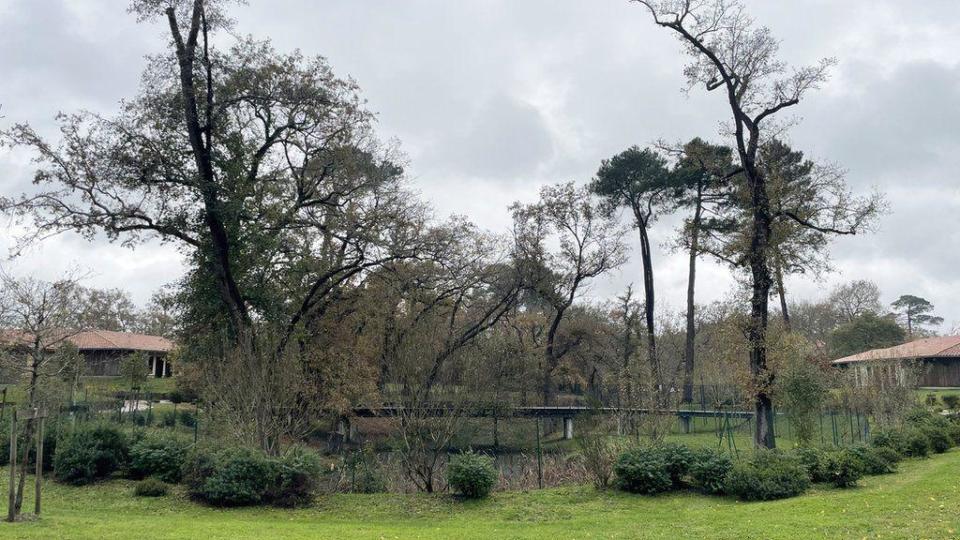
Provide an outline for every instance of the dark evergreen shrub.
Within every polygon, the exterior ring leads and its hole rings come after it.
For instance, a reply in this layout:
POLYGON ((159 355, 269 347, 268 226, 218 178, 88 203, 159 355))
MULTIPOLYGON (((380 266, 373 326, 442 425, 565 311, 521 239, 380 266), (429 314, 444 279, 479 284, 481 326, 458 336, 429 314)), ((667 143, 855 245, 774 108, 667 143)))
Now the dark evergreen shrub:
POLYGON ((920 428, 926 436, 930 443, 931 450, 936 453, 944 453, 950 449, 953 445, 953 441, 951 437, 949 425, 937 425, 929 424, 920 428))
POLYGON ((134 490, 134 495, 142 497, 158 497, 166 495, 168 493, 169 487, 166 483, 156 478, 151 477, 136 483, 134 490))
POLYGON ((890 465, 891 469, 895 470, 898 463, 902 460, 903 456, 891 448, 887 447, 872 447, 876 456, 884 460, 890 465))
POLYGON ((188 441, 178 436, 157 434, 145 437, 131 446, 129 472, 131 478, 138 479, 155 476, 161 481, 169 483, 176 483, 180 481, 183 464, 190 445, 188 441))
POLYGON ((810 481, 806 470, 797 457, 775 451, 765 450, 758 450, 751 459, 736 462, 726 477, 725 492, 744 500, 770 500, 792 497, 803 493, 809 486, 810 481))
POLYGON ((627 492, 645 494, 654 494, 668 491, 673 485, 668 465, 660 449, 653 447, 636 447, 621 453, 614 466, 614 471, 618 488, 627 492))
POLYGON ((272 502, 279 506, 292 507, 305 505, 312 502, 320 481, 323 471, 321 458, 317 453, 305 447, 296 446, 289 449, 280 459, 279 476, 277 480, 276 491, 271 496, 272 502))
POLYGON ((105 424, 79 428, 66 436, 59 444, 54 460, 55 479, 66 483, 83 484, 108 476, 128 463, 129 451, 129 442, 127 436, 115 426, 105 424))
POLYGON ((689 472, 695 486, 702 491, 709 494, 723 494, 726 477, 733 465, 731 458, 728 454, 716 449, 705 448, 694 451, 691 463, 689 468, 689 472))
POLYGON ((831 482, 836 486, 842 488, 847 488, 856 486, 857 481, 864 475, 864 465, 860 458, 852 451, 845 449, 829 455, 828 467, 831 477, 831 482))
POLYGON ((818 483, 831 481, 831 476, 829 468, 829 457, 825 451, 819 448, 813 447, 801 447, 793 451, 807 472, 808 476, 812 482, 818 483))
POLYGON ((898 431, 879 431, 874 433, 870 444, 875 447, 884 447, 889 448, 901 455, 906 455, 907 449, 907 440, 903 433, 898 431))
POLYGON ((849 452, 857 458, 861 463, 865 475, 876 475, 887 474, 895 472, 897 460, 899 460, 899 455, 891 449, 884 447, 873 447, 865 445, 858 445, 850 448, 849 452))
POLYGON ((667 469, 670 475, 673 486, 678 487, 683 484, 683 479, 687 474, 694 457, 692 451, 684 445, 677 443, 669 443, 664 443, 657 447, 667 465, 667 469))
POLYGON ((957 410, 960 405, 960 395, 952 394, 948 394, 941 397, 942 400, 947 409, 952 410, 957 410))
POLYGON ((322 466, 319 456, 310 450, 299 448, 292 449, 279 459, 269 457, 261 451, 247 448, 230 448, 216 449, 203 445, 192 448, 187 454, 182 469, 182 479, 192 497, 215 506, 238 506, 264 504, 274 504, 280 506, 297 506, 311 501, 322 475, 322 466))
POLYGON ((212 472, 205 480, 199 490, 193 494, 208 503, 217 506, 239 506, 252 505, 270 502, 270 496, 275 492, 273 488, 278 480, 279 471, 278 463, 260 452, 244 448, 232 448, 218 452, 212 472))
POLYGON ((909 457, 927 457, 931 450, 931 442, 925 431, 920 428, 912 428, 904 433, 904 438, 905 448, 903 454, 909 457))
POLYGON ((164 411, 160 416, 159 424, 164 427, 175 427, 177 422, 177 415, 175 411, 164 411))
POLYGON ((467 498, 475 499, 487 497, 495 486, 499 475, 492 458, 469 451, 459 455, 452 460, 447 470, 447 480, 450 487, 467 498))
POLYGON ((179 413, 179 418, 180 424, 186 427, 195 427, 197 423, 197 419, 196 415, 194 411, 188 410, 181 410, 179 413))

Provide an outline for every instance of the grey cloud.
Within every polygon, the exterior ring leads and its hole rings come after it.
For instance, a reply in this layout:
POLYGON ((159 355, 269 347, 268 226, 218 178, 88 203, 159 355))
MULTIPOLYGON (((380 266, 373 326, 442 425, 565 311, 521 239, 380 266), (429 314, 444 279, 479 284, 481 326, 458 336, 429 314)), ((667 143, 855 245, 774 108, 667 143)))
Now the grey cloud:
MULTIPOLYGON (((533 199, 544 182, 590 179, 601 160, 631 145, 699 136, 719 141, 718 126, 730 116, 720 95, 696 89, 684 96, 680 46, 674 38, 651 23, 641 7, 625 0, 430 0, 345 2, 341 0, 255 0, 235 9, 236 33, 272 39, 277 48, 327 56, 338 75, 355 77, 379 117, 382 136, 399 138, 410 159, 410 173, 416 187, 437 207, 437 214, 463 213, 493 231, 507 231, 509 201, 533 199)), ((837 240, 832 255, 842 273, 829 277, 827 283, 864 276, 878 281, 888 296, 914 290, 936 303, 948 320, 960 320, 960 282, 956 276, 960 188, 960 74, 955 51, 960 48, 960 6, 953 0, 933 0, 911 3, 894 0, 806 0, 789 2, 747 1, 752 14, 782 39, 782 54, 792 63, 805 64, 827 55, 841 60, 831 82, 795 110, 804 119, 790 134, 791 143, 818 159, 835 162, 849 170, 849 182, 861 191, 875 185, 889 191, 893 213, 883 219, 878 234, 837 240)), ((0 10, 0 97, 6 122, 28 119, 48 129, 57 110, 113 110, 118 99, 135 93, 144 54, 160 51, 166 39, 162 25, 137 25, 120 0, 7 0, 0 10)), ((172 247, 152 244, 134 252, 65 238, 31 259, 18 262, 17 271, 53 271, 90 252, 97 273, 147 296, 150 290, 177 277, 183 266, 172 247)), ((685 257, 659 249, 655 255, 660 304, 675 309, 683 308, 685 257)), ((699 290, 704 301, 722 298, 731 282, 726 268, 704 261, 699 290)), ((622 271, 592 288, 595 298, 611 297, 639 276, 639 261, 631 261, 622 271)), ((6 194, 29 180, 20 167, 0 154, 0 185, 6 194)), ((816 296, 827 286, 796 277, 789 286, 796 296, 816 296)), ((658 244, 672 235, 679 216, 657 223, 653 234, 658 244)))

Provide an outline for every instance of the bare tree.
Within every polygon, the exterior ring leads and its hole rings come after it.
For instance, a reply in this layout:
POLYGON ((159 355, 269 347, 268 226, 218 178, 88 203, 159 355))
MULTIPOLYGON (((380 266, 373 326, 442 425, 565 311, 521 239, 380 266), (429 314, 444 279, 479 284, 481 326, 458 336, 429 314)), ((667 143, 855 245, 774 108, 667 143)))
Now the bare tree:
POLYGON ((872 312, 878 314, 883 310, 880 300, 881 293, 877 284, 867 280, 855 280, 836 286, 830 293, 829 302, 841 322, 848 323, 867 312, 872 312))
POLYGON ((517 266, 526 277, 532 292, 550 308, 552 315, 544 340, 544 364, 541 371, 541 395, 545 405, 552 404, 554 397, 553 371, 557 368, 562 357, 576 345, 575 341, 558 348, 557 338, 561 323, 577 298, 592 279, 623 264, 626 259, 626 249, 623 242, 624 230, 617 222, 616 217, 603 211, 593 199, 588 189, 575 187, 573 183, 542 187, 540 202, 530 205, 514 204, 511 208, 514 220, 514 233, 517 266), (555 251, 550 251, 548 246, 551 242, 559 246, 555 251))
POLYGON ((467 410, 478 405, 470 400, 477 393, 460 391, 472 370, 492 368, 476 342, 494 327, 513 308, 521 289, 522 282, 516 268, 509 264, 509 251, 504 240, 483 233, 466 221, 457 219, 429 232, 433 249, 418 260, 394 263, 371 276, 368 285, 378 332, 382 332, 381 355, 382 398, 400 406, 395 413, 400 425, 398 451, 407 477, 422 491, 431 492, 436 489, 436 473, 467 410))
POLYGON ((791 69, 777 57, 779 43, 766 27, 756 27, 738 0, 635 0, 649 10, 656 24, 675 33, 683 44, 690 61, 684 70, 690 88, 703 84, 708 91, 721 89, 730 107, 732 118, 731 132, 749 199, 749 234, 745 258, 751 277, 751 312, 748 330, 750 368, 755 390, 754 405, 756 416, 754 439, 758 446, 773 448, 775 444, 770 386, 773 377, 767 365, 766 341, 769 296, 772 284, 769 252, 773 219, 778 214, 805 226, 831 233, 852 234, 863 224, 855 218, 850 227, 840 227, 835 223, 818 221, 822 216, 817 213, 810 219, 789 210, 772 208, 766 178, 759 164, 758 152, 767 128, 777 114, 798 104, 808 92, 817 88, 826 80, 828 68, 835 62, 831 59, 824 59, 814 66, 791 69))
MULTIPOLYGON (((82 306, 78 302, 78 284, 76 278, 68 276, 54 282, 47 282, 32 277, 18 278, 0 272, 0 325, 4 333, 3 362, 7 371, 16 373, 25 389, 26 401, 21 405, 27 409, 58 406, 65 385, 76 384, 82 365, 80 356, 68 340, 77 332, 82 306)), ((14 506, 14 515, 19 515, 22 507, 31 444, 23 444, 20 460, 20 470, 14 506)), ((31 441, 35 435, 37 419, 26 420, 24 441, 31 441)))

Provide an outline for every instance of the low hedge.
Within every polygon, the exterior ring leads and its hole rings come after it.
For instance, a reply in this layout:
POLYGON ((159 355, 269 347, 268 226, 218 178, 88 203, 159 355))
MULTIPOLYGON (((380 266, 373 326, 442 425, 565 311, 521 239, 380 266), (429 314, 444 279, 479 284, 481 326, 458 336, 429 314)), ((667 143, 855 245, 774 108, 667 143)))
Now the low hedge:
POLYGON ((726 476, 734 465, 728 454, 716 449, 708 448, 694 450, 689 470, 690 476, 695 487, 706 494, 724 494, 726 476))
POLYGON ((735 463, 727 475, 724 488, 725 492, 747 501, 782 499, 802 494, 809 486, 810 482, 806 468, 797 457, 773 450, 758 450, 751 458, 735 463))
POLYGON ((242 506, 266 504, 281 506, 293 506, 307 503, 312 500, 322 472, 320 458, 310 450, 300 448, 292 449, 280 458, 271 457, 258 450, 246 448, 232 448, 216 449, 206 446, 194 447, 187 455, 182 470, 182 476, 187 486, 188 492, 193 498, 215 506, 242 506))
POLYGON ((664 453, 659 448, 653 447, 636 447, 626 451, 620 455, 614 466, 617 487, 622 490, 633 493, 648 494, 656 494, 670 490, 673 485, 668 463, 664 457, 664 453))
POLYGON ((132 444, 130 451, 130 460, 128 473, 131 478, 138 479, 154 476, 163 482, 176 483, 180 481, 184 461, 191 443, 182 437, 166 434, 151 434, 132 444))
POLYGON ((169 490, 169 486, 162 481, 156 478, 148 478, 137 483, 134 488, 134 495, 141 497, 158 497, 166 495, 169 490))
POLYGON ((119 428, 106 424, 78 428, 65 436, 58 446, 54 459, 54 474, 57 481, 78 485, 86 484, 106 477, 127 465, 129 457, 129 439, 119 428))

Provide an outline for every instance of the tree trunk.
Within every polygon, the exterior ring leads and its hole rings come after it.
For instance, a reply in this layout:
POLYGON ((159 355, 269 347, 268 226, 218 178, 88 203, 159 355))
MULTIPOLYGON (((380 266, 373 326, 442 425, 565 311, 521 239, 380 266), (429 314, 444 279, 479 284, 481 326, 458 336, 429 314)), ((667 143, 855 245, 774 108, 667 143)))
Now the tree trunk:
POLYGON ((203 0, 195 0, 188 37, 184 42, 173 8, 167 8, 167 18, 175 44, 180 76, 183 118, 198 173, 198 187, 202 197, 204 220, 209 232, 212 251, 209 263, 217 283, 220 296, 228 312, 237 334, 245 334, 251 325, 245 302, 234 277, 230 253, 231 243, 223 220, 213 167, 211 142, 212 134, 212 81, 207 80, 206 99, 206 125, 201 125, 196 89, 194 67, 197 38, 202 21, 204 37, 204 58, 207 64, 208 80, 210 71, 206 49, 207 39, 203 0))
POLYGON ((555 347, 555 340, 559 327, 561 321, 567 307, 558 308, 547 334, 546 343, 544 354, 544 364, 542 368, 541 393, 544 406, 549 406, 553 404, 554 395, 553 394, 552 371, 556 366, 557 361, 555 347))
MULTIPOLYGON (((22 455, 20 465, 20 469, 14 505, 14 515, 20 515, 23 503, 26 480, 29 469, 28 462, 30 451, 33 446, 35 433, 34 434, 36 419, 26 420, 24 434, 22 455)), ((39 367, 43 353, 39 342, 35 342, 30 377, 29 389, 27 397, 27 409, 32 408, 36 406, 36 390, 39 377, 39 367)), ((41 459, 39 455, 36 459, 41 459)))
POLYGON ((767 259, 771 227, 770 209, 765 180, 755 167, 752 160, 747 160, 744 166, 750 184, 753 214, 753 225, 750 246, 749 261, 752 278, 751 316, 748 332, 750 347, 750 365, 755 393, 755 425, 754 442, 757 447, 775 448, 774 417, 771 399, 767 390, 772 383, 772 375, 767 368, 766 332, 768 325, 768 306, 770 290, 772 283, 767 259))
POLYGON ((694 215, 691 225, 687 297, 685 349, 684 360, 684 374, 682 402, 686 404, 693 403, 693 382, 695 362, 695 342, 696 336, 695 313, 695 297, 696 265, 699 245, 699 233, 702 211, 702 183, 698 183, 694 215))
POLYGON ((785 327, 788 332, 791 331, 791 327, 788 306, 786 301, 784 279, 782 267, 779 263, 775 269, 778 294, 780 303, 782 317, 785 327))
POLYGON ((652 265, 651 249, 645 221, 641 220, 638 214, 638 225, 641 243, 641 256, 643 269, 644 287, 644 301, 648 359, 650 363, 654 378, 654 383, 659 388, 663 383, 659 360, 657 355, 655 329, 655 298, 654 281, 652 265))

